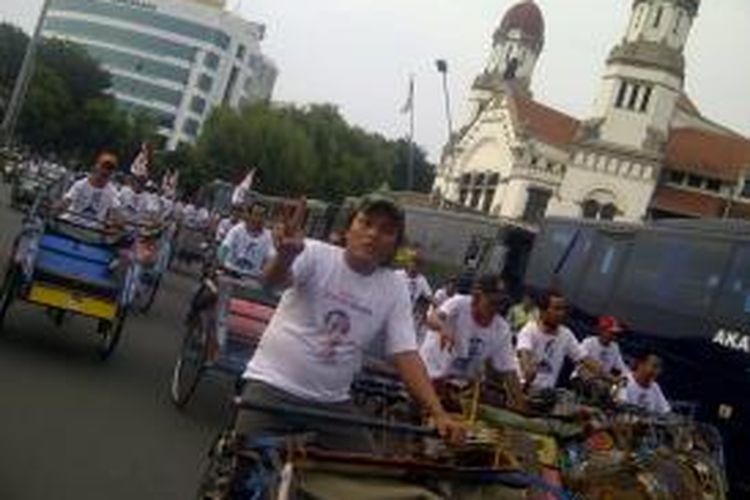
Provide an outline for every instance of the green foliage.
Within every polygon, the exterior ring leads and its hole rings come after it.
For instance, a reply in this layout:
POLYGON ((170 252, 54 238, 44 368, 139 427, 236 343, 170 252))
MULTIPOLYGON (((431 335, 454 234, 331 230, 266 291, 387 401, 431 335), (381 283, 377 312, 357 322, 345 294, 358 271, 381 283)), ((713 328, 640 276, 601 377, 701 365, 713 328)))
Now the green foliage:
POLYGON ((4 111, 5 105, 11 94, 14 79, 21 65, 27 42, 27 37, 20 29, 7 24, 0 24, 0 108, 4 111))
MULTIPOLYGON (((78 45, 50 38, 40 44, 33 75, 16 130, 17 139, 36 152, 53 153, 75 162, 89 162, 98 150, 106 148, 115 151, 124 163, 129 162, 136 153, 142 141, 156 141, 157 122, 150 116, 130 115, 118 107, 114 98, 105 92, 111 87, 110 75, 78 45)), ((20 30, 8 24, 0 24, 0 108, 4 111, 22 62, 29 38, 20 30)))
MULTIPOLYGON (((408 143, 404 141, 391 141, 348 124, 333 105, 314 105, 303 108, 270 106, 266 104, 256 104, 236 111, 226 108, 216 109, 205 123, 201 135, 193 149, 185 149, 163 157, 162 161, 181 170, 181 184, 189 192, 217 177, 235 183, 239 182, 251 167, 258 167, 258 182, 264 192, 285 196, 305 195, 332 201, 341 201, 347 196, 357 196, 374 190, 385 184, 398 188, 405 188, 408 159, 408 143)), ((427 192, 431 187, 433 166, 428 163, 422 149, 415 148, 415 188, 427 192)))

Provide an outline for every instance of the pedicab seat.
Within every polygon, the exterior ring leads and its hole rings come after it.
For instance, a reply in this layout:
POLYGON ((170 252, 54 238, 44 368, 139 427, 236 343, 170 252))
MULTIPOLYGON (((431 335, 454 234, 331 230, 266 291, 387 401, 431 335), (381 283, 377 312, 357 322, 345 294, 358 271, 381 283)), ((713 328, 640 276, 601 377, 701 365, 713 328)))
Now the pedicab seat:
POLYGON ((109 264, 114 255, 112 249, 104 246, 87 243, 70 238, 54 234, 44 234, 41 239, 39 246, 42 249, 61 254, 66 255, 82 260, 87 260, 103 264, 109 264))
POLYGON ((53 235, 44 235, 41 240, 34 267, 34 276, 35 280, 43 281, 107 297, 113 297, 118 294, 120 287, 110 267, 110 263, 113 258, 113 250, 53 235))
POLYGON ((250 343, 257 343, 264 331, 274 312, 273 308, 267 305, 251 301, 236 298, 229 301, 229 335, 240 341, 244 341, 250 343))

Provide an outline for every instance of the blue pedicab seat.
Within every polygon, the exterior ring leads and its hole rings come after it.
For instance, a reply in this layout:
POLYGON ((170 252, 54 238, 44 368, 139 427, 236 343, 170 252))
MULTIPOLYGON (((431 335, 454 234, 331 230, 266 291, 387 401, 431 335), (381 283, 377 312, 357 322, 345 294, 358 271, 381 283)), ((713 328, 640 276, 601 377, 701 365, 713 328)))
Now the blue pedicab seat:
POLYGON ((62 235, 45 233, 40 240, 38 252, 34 266, 34 280, 37 280, 72 288, 106 298, 117 299, 121 287, 110 266, 115 257, 114 249, 103 246, 86 243, 62 235))

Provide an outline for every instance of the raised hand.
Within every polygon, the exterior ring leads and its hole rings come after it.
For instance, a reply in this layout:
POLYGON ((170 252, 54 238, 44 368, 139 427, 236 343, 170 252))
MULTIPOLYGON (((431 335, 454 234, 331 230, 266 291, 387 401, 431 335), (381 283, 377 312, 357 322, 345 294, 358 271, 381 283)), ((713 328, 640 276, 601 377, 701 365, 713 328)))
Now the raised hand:
POLYGON ((291 262, 304 248, 304 232, 303 227, 307 214, 307 201, 303 196, 295 204, 291 212, 285 212, 283 222, 284 228, 279 236, 276 249, 278 254, 281 259, 287 262, 291 262))

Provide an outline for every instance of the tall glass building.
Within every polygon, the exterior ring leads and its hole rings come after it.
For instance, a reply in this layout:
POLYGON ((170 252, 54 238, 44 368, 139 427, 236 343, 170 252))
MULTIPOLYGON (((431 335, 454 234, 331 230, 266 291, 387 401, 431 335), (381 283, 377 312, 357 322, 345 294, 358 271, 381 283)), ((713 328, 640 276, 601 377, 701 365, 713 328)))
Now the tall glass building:
POLYGON ((122 106, 131 112, 146 111, 156 117, 168 148, 172 149, 182 142, 192 142, 198 134, 203 122, 212 108, 222 104, 237 106, 246 102, 270 99, 278 72, 272 61, 261 53, 261 45, 265 32, 263 25, 247 21, 237 15, 224 10, 224 0, 52 0, 43 28, 43 35, 75 42, 83 46, 112 75, 112 92, 122 106))

